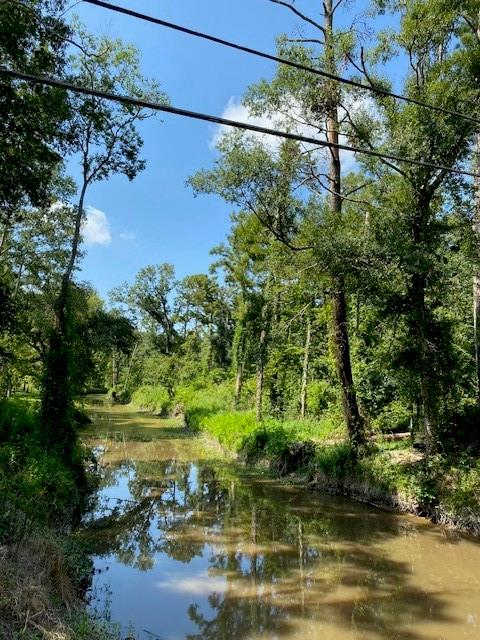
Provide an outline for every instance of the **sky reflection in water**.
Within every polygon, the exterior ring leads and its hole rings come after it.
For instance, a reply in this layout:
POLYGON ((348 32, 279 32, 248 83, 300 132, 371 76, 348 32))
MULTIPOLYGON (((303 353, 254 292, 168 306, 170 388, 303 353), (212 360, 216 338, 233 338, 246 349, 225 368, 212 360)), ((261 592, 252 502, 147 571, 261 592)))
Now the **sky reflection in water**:
POLYGON ((340 499, 282 485, 262 476, 251 477, 217 461, 198 439, 187 437, 180 425, 134 414, 125 407, 96 407, 94 424, 87 435, 91 443, 106 447, 104 475, 96 506, 85 522, 84 536, 98 571, 94 578, 92 608, 109 610, 112 620, 121 623, 124 634, 132 624, 138 639, 199 640, 321 639, 326 640, 451 640, 480 638, 480 544, 414 518, 392 514, 340 499))

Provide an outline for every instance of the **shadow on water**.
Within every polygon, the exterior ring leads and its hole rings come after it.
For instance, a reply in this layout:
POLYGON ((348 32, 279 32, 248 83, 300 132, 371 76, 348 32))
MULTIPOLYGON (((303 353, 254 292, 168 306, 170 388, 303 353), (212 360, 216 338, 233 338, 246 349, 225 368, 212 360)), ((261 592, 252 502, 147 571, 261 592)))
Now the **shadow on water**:
MULTIPOLYGON (((211 452, 200 452, 195 439, 187 439, 181 426, 136 426, 137 416, 121 413, 121 420, 110 421, 116 429, 123 422, 128 429, 123 440, 106 444, 102 482, 96 505, 80 532, 94 557, 99 574, 98 582, 107 581, 113 593, 112 616, 125 625, 132 621, 139 637, 150 638, 146 628, 163 638, 194 640, 288 638, 435 640, 479 637, 480 591, 478 579, 480 568, 478 548, 464 540, 442 558, 444 534, 442 530, 403 516, 387 513, 344 500, 285 486, 266 477, 251 476, 211 458, 211 452), (150 443, 138 443, 137 430, 155 432, 150 443), (176 455, 172 455, 172 440, 178 439, 176 455), (458 566, 446 565, 455 557, 458 566)), ((101 420, 94 427, 100 432, 101 420)))

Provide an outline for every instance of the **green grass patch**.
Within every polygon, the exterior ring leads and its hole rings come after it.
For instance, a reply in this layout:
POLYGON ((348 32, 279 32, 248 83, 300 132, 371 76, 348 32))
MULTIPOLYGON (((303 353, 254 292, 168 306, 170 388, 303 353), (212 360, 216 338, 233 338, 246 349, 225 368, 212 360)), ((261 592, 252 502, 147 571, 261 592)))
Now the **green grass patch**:
POLYGON ((160 415, 165 415, 170 407, 171 403, 169 394, 166 388, 162 386, 158 386, 144 385, 134 392, 131 399, 131 403, 136 407, 143 410, 146 410, 152 413, 160 415))
POLYGON ((230 410, 232 402, 232 390, 230 384, 223 383, 214 386, 202 387, 183 385, 178 388, 175 395, 175 404, 183 411, 187 426, 192 429, 202 429, 206 418, 216 413, 221 413, 230 410))
POLYGON ((259 428, 253 412, 229 411, 231 412, 222 412, 208 415, 202 419, 202 429, 219 440, 220 443, 237 452, 241 449, 246 438, 259 428))

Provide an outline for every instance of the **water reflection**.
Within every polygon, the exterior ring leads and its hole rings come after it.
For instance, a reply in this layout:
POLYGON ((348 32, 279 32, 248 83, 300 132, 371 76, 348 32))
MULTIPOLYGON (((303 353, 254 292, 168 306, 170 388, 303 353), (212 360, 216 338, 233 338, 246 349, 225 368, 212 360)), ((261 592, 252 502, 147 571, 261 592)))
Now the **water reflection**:
POLYGON ((480 548, 468 539, 450 543, 442 530, 416 520, 382 512, 342 500, 282 486, 266 478, 240 476, 231 468, 208 460, 208 451, 199 456, 198 441, 186 438, 180 426, 167 426, 164 440, 157 431, 138 448, 135 431, 107 445, 105 470, 98 502, 83 532, 100 572, 96 579, 98 588, 108 584, 112 592, 112 618, 126 625, 133 623, 139 638, 149 638, 152 633, 166 639, 211 640, 314 638, 337 640, 373 638, 405 640, 479 638, 480 548))

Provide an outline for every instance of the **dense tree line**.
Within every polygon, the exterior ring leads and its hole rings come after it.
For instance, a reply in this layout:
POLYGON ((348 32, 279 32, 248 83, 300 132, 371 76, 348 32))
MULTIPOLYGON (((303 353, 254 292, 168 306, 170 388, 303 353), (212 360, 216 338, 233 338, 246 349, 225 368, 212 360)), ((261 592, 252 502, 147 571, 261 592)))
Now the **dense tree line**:
MULTIPOLYGON (((1 333, 1 387, 7 397, 20 380, 41 390, 41 416, 43 445, 73 461, 76 444, 73 398, 85 390, 87 373, 94 370, 94 360, 106 349, 125 348, 129 338, 120 334, 133 331, 128 323, 105 311, 93 292, 87 287, 73 281, 81 253, 81 232, 85 217, 85 197, 91 183, 122 173, 131 181, 146 165, 141 156, 142 141, 136 124, 149 115, 141 109, 117 105, 94 97, 82 96, 56 89, 34 86, 1 76, 2 144, 0 267, 2 304, 1 333), (81 181, 77 185, 64 171, 68 158, 79 160, 81 181)), ((57 76, 82 85, 157 99, 165 99, 157 84, 144 78, 140 72, 138 51, 120 41, 89 35, 76 20, 67 22, 66 4, 61 0, 32 0, 27 2, 3 2, 0 11, 1 36, 0 51, 1 64, 18 71, 57 76)))
MULTIPOLYGON (((91 184, 121 173, 131 180, 144 168, 137 122, 149 115, 142 110, 1 78, 1 135, 0 328, 1 388, 5 396, 27 383, 41 388, 44 444, 70 455, 75 439, 72 415, 74 396, 104 386, 126 397, 141 385, 163 386, 174 403, 178 388, 228 385, 233 409, 255 408, 257 421, 267 416, 307 418, 344 425, 354 448, 374 429, 413 430, 431 451, 460 441, 464 447, 478 442, 480 388, 479 181, 444 169, 315 147, 290 140, 279 143, 246 132, 221 135, 214 164, 188 179, 195 194, 218 194, 232 206, 231 231, 223 244, 213 249, 216 260, 209 274, 194 274, 177 281, 172 264, 145 266, 132 281, 113 290, 109 308, 74 275, 82 255, 81 236, 85 196, 91 184), (67 157, 79 159, 82 180, 76 186, 64 172, 67 157)), ((251 114, 293 131, 307 131, 334 144, 340 141, 441 166, 479 170, 480 15, 475 0, 374 1, 369 25, 344 28, 343 3, 327 0, 310 15, 296 9, 301 37, 280 36, 277 51, 284 58, 335 74, 349 75, 376 89, 395 90, 444 110, 433 110, 340 83, 280 64, 273 77, 250 87, 242 101, 251 114), (392 31, 374 33, 378 13, 392 13, 392 31), (401 86, 388 77, 396 65, 406 68, 401 86)), ((158 86, 140 75, 138 52, 121 42, 93 37, 65 19, 63 1, 4 2, 0 10, 0 63, 24 71, 54 74, 87 86, 166 101, 158 86)), ((272 0, 277 11, 288 11, 293 5, 272 0)))
MULTIPOLYGON (((192 277, 174 285, 169 265, 144 269, 133 284, 114 296, 139 315, 150 341, 142 362, 157 375, 138 372, 139 381, 171 387, 185 379, 229 379, 233 385, 232 402, 236 407, 254 406, 259 421, 265 413, 282 417, 313 415, 320 419, 333 415, 338 422, 340 405, 351 443, 360 444, 372 427, 415 431, 431 451, 459 439, 465 446, 478 441, 478 181, 437 168, 357 155, 354 162, 336 149, 327 152, 290 141, 274 144, 257 135, 233 133, 221 137, 213 168, 200 171, 189 181, 196 193, 216 193, 234 206, 231 231, 225 243, 213 251, 218 258, 206 289, 187 293, 192 277), (208 292, 214 292, 214 314, 208 292), (472 276, 475 283, 472 317, 472 276)), ((398 33, 381 33, 368 51, 355 31, 336 31, 333 23, 340 5, 325 1, 322 22, 304 20, 317 36, 279 39, 279 56, 336 74, 347 68, 368 86, 390 90, 392 85, 385 74, 385 63, 409 60, 402 94, 444 109, 437 111, 375 93, 355 91, 300 70, 280 65, 274 78, 251 87, 243 100, 250 112, 295 131, 298 127, 323 134, 329 142, 347 141, 369 148, 449 167, 478 168, 478 139, 479 15, 474 3, 426 2, 378 3, 378 11, 392 10, 400 22, 398 33)))

